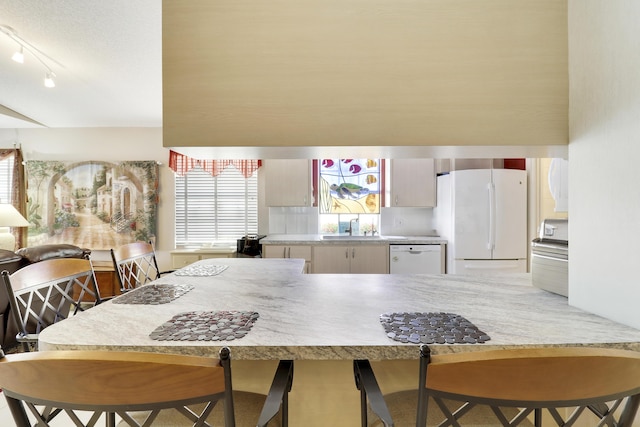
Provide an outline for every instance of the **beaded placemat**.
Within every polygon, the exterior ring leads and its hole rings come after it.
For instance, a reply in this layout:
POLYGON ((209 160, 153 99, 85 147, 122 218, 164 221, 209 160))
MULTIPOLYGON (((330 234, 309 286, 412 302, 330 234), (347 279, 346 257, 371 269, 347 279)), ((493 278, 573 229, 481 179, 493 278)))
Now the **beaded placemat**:
POLYGON ((380 316, 380 320, 388 337, 398 342, 421 344, 468 344, 483 343, 491 339, 490 337, 465 318, 457 314, 440 312, 438 313, 402 312, 400 313, 385 313, 380 316))
POLYGON ((114 304, 144 304, 149 305, 166 304, 178 298, 193 289, 193 286, 181 284, 148 284, 130 291, 112 300, 114 304))
POLYGON ((247 311, 195 311, 182 313, 175 316, 167 322, 155 329, 149 336, 154 340, 167 341, 227 341, 241 338, 248 334, 259 315, 257 312, 247 311))
POLYGON ((228 268, 228 265, 191 265, 175 271, 175 276, 214 276, 219 274, 228 268))

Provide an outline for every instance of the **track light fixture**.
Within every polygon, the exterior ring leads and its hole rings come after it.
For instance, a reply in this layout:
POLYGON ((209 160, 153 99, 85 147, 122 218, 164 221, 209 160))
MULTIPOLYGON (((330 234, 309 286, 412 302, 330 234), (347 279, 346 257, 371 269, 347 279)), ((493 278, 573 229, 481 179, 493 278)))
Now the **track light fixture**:
POLYGON ((12 57, 12 59, 16 62, 20 63, 20 64, 24 63, 24 50, 23 46, 20 46, 20 50, 15 52, 12 57))
POLYGON ((47 72, 45 76, 44 83, 45 87, 51 88, 55 87, 55 83, 53 79, 53 76, 56 75, 52 72, 47 72))
POLYGON ((13 28, 9 26, 0 24, 0 33, 4 34, 9 38, 18 44, 20 49, 13 54, 12 59, 16 62, 23 64, 25 60, 24 51, 28 52, 32 56, 45 68, 45 76, 44 83, 45 87, 51 88, 55 87, 55 83, 53 79, 56 75, 43 59, 44 58, 50 59, 49 57, 37 48, 19 36, 13 28))

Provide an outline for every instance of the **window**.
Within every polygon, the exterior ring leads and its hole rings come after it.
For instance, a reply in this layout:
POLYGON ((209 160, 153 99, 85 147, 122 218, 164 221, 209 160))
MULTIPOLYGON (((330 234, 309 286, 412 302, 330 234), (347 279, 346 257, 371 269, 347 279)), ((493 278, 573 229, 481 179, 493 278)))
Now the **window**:
POLYGON ((13 166, 14 168, 14 157, 12 155, 0 160, 0 203, 12 203, 13 166))
POLYGON ((252 177, 246 178, 234 167, 230 166, 214 177, 198 166, 182 176, 175 175, 176 235, 176 247, 196 247, 219 242, 233 242, 247 234, 257 234, 258 228, 258 182, 257 173, 253 173, 252 177))
POLYGON ((382 159, 321 159, 319 167, 319 181, 318 185, 319 207, 319 220, 321 233, 345 233, 351 225, 353 235, 368 233, 379 230, 379 219, 384 171, 382 159), (350 222, 357 219, 357 222, 350 222))

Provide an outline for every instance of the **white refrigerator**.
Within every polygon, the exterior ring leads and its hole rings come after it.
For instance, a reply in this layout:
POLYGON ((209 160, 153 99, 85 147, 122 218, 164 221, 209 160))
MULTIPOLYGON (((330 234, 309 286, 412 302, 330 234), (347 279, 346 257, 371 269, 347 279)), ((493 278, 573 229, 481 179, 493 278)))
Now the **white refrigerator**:
POLYGON ((485 275, 527 271, 528 240, 527 235, 527 171, 508 169, 472 169, 455 171, 437 177, 437 205, 434 211, 434 217, 439 234, 448 240, 447 249, 447 273, 485 275))

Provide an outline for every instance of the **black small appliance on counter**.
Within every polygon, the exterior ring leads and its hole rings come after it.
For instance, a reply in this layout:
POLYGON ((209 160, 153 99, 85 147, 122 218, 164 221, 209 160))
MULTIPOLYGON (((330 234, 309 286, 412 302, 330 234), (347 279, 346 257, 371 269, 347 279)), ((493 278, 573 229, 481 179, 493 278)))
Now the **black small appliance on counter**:
POLYGON ((263 235, 247 235, 242 238, 237 240, 237 257, 245 257, 258 258, 262 257, 262 245, 260 244, 260 240, 267 236, 263 235))

